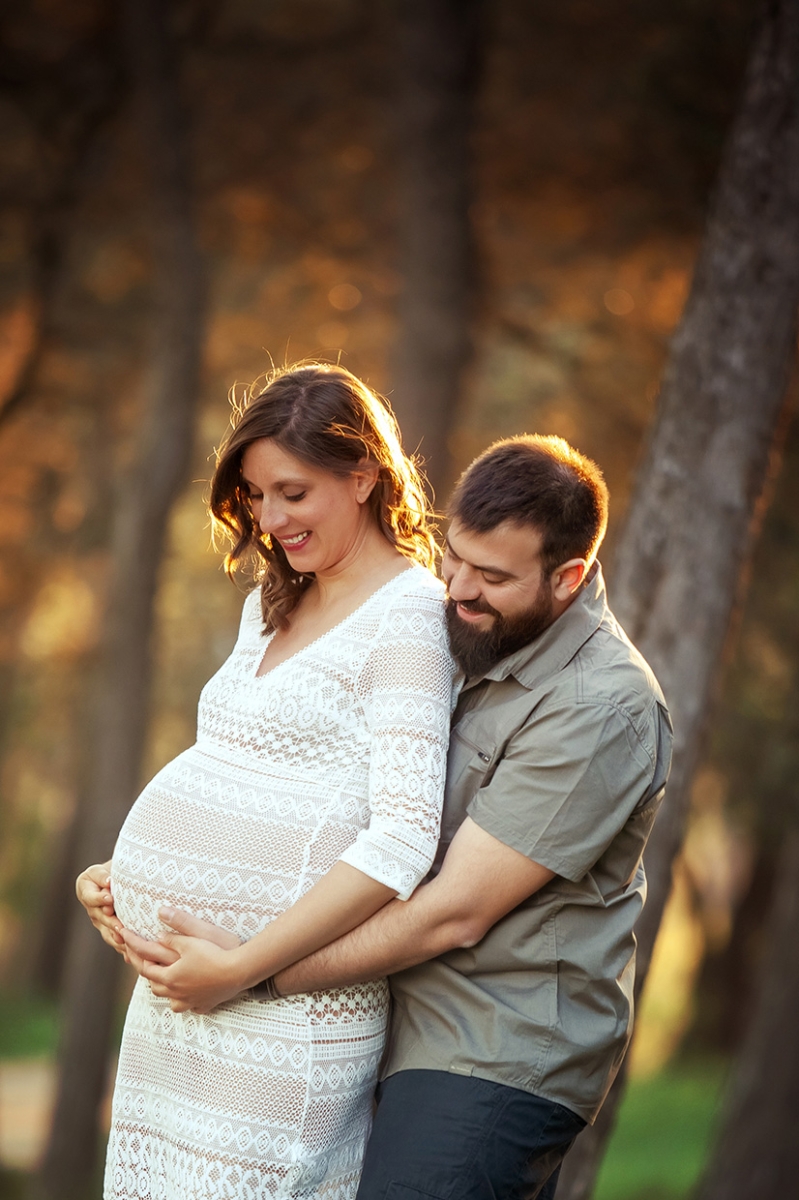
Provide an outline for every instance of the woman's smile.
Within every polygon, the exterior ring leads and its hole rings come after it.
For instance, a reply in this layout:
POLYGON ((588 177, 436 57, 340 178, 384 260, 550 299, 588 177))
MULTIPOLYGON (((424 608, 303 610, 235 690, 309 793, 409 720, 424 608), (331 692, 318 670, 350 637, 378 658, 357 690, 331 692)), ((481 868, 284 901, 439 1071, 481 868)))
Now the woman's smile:
POLYGON ((295 551, 304 547, 312 535, 311 531, 306 530, 298 534, 289 536, 279 536, 272 534, 285 550, 290 550, 295 551))

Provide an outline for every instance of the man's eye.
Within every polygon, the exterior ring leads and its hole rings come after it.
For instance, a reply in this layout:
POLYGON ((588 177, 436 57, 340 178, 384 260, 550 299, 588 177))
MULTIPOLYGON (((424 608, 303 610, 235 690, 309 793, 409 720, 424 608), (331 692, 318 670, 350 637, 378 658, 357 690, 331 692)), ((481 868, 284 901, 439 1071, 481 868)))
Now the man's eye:
POLYGON ((490 585, 498 585, 507 581, 503 578, 492 578, 488 576, 483 575, 484 582, 490 585))
POLYGON ((286 495, 285 498, 288 501, 292 502, 296 502, 300 501, 305 498, 306 493, 307 492, 303 491, 296 494, 290 495, 286 495))

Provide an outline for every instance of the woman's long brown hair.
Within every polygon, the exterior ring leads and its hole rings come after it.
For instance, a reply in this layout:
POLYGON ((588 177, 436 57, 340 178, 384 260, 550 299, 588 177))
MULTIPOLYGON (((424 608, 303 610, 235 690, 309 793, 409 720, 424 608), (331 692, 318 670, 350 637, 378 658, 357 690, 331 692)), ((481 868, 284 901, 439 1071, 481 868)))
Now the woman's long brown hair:
POLYGON ((281 546, 263 534, 253 516, 248 490, 241 477, 242 456, 249 444, 266 437, 304 462, 345 478, 365 461, 378 466, 378 480, 368 500, 373 514, 386 539, 408 558, 432 570, 438 553, 431 525, 431 514, 417 466, 402 451, 397 424, 386 402, 342 366, 313 364, 273 371, 258 395, 246 394, 242 403, 235 404, 231 430, 219 450, 211 487, 210 510, 215 523, 227 533, 233 546, 225 558, 225 570, 232 576, 249 562, 261 584, 262 609, 266 632, 288 627, 288 618, 314 577, 294 572, 281 546))

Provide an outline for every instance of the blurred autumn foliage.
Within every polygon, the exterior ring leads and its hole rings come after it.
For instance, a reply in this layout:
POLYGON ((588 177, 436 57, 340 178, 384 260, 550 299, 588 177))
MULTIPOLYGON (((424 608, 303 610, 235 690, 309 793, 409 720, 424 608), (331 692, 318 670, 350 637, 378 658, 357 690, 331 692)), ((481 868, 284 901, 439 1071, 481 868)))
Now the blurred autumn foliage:
MULTIPOLYGON (((150 228, 148 155, 133 113, 115 5, 106 0, 6 0, 0 20, 0 440, 3 468, 0 474, 0 976, 4 989, 59 994, 76 859, 73 822, 89 787, 101 622, 108 593, 112 517, 144 409, 152 307, 158 274, 150 228)), ((428 470, 443 485, 492 439, 524 430, 559 433, 602 463, 614 498, 607 559, 612 554, 654 408, 668 343, 687 296, 710 189, 751 41, 754 0, 565 0, 557 6, 498 0, 485 4, 475 45, 469 198, 468 338, 458 402, 428 470)), ((390 396, 402 423, 413 376, 397 360, 406 254, 399 197, 407 194, 396 101, 397 54, 390 5, 358 0, 180 0, 169 6, 189 135, 194 217, 208 283, 207 320, 189 483, 171 513, 157 596, 152 699, 143 780, 192 740, 198 690, 230 650, 241 604, 211 549, 203 499, 212 450, 227 426, 227 390, 286 360, 336 357, 390 396)), ((696 778, 688 836, 659 961, 652 1022, 638 1052, 640 1069, 659 1065, 687 1033, 693 1050, 735 1050, 746 1022, 779 840, 796 809, 799 563, 796 432, 768 513, 704 766, 696 778)))

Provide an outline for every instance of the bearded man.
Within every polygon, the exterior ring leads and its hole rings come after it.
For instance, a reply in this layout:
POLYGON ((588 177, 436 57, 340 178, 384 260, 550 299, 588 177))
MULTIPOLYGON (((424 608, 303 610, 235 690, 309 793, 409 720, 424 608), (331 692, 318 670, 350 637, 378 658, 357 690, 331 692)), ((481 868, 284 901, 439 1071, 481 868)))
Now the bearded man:
MULTIPOLYGON (((552 1200, 562 1158, 585 1122, 593 1122, 623 1059, 631 1035, 635 944, 633 928, 645 898, 641 856, 666 784, 671 752, 671 725, 657 681, 609 611, 597 554, 607 524, 607 490, 598 467, 558 437, 523 436, 494 444, 467 469, 455 489, 443 565, 452 651, 464 675, 453 720, 439 854, 430 877, 407 901, 394 900, 359 928, 259 986, 265 998, 314 991, 389 974, 393 999, 391 1030, 358 1200, 552 1200)), ((169 913, 169 924, 183 934, 208 935, 208 927, 185 914, 169 913)), ((135 963, 162 992, 170 968, 141 958, 135 963)), ((128 937, 128 953, 148 955, 148 944, 128 937)), ((179 954, 182 938, 166 939, 179 954)))

